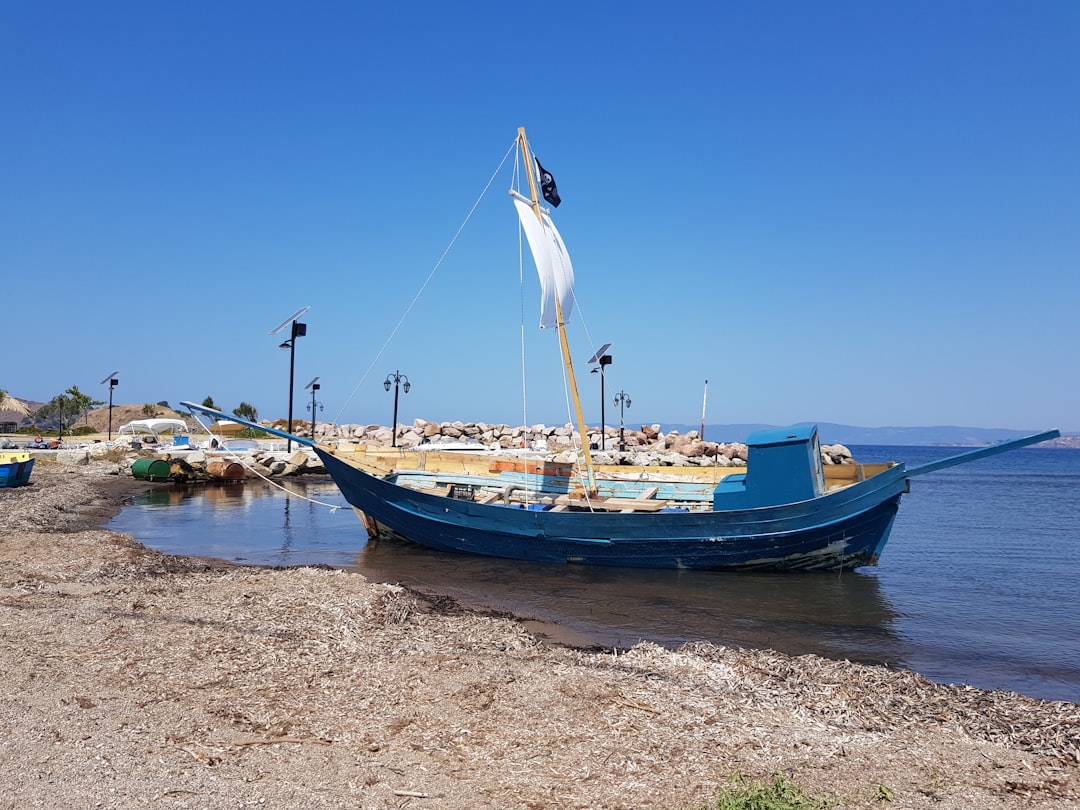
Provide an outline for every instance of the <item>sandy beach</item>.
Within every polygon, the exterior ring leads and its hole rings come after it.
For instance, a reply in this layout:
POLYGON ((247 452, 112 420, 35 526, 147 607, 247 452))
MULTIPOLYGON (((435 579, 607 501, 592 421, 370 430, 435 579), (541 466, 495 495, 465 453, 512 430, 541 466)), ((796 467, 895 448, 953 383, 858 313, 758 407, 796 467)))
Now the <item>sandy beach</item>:
POLYGON ((841 807, 972 808, 1080 807, 1080 706, 933 683, 911 672, 778 653, 692 645, 673 652, 645 643, 623 653, 545 645, 513 617, 482 614, 354 574, 323 568, 265 569, 162 555, 99 527, 146 483, 115 474, 116 464, 63 467, 42 460, 28 487, 0 490, 0 664, 5 686, 0 704, 0 807, 332 808, 688 808, 706 802, 734 775, 769 781, 779 772, 811 795, 835 798, 841 807))

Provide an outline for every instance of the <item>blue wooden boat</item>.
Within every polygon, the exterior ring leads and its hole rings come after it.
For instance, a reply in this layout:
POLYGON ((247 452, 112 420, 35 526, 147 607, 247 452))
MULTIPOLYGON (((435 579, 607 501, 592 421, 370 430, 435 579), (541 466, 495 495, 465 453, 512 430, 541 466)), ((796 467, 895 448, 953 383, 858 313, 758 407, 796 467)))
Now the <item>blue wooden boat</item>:
POLYGON ((28 484, 34 463, 34 458, 29 452, 8 452, 0 451, 0 488, 15 487, 28 484))
MULTIPOLYGON (((371 537, 399 537, 443 551, 543 562, 654 568, 732 569, 849 569, 876 564, 886 543, 903 494, 914 476, 1058 437, 1056 430, 970 451, 908 470, 903 464, 888 465, 843 487, 826 486, 817 427, 813 423, 760 432, 749 437, 747 472, 727 476, 699 497, 674 497, 688 486, 664 491, 648 483, 598 486, 586 441, 581 448, 585 473, 579 485, 541 474, 534 480, 511 480, 502 475, 458 477, 418 471, 375 473, 355 458, 299 437, 186 401, 184 406, 217 419, 228 419, 313 448, 347 500, 360 513, 371 537)), ((551 205, 559 204, 553 187, 539 183, 523 128, 518 130, 518 141, 529 186, 529 196, 510 192, 542 283, 541 328, 556 328, 581 437, 587 437, 563 321, 573 305, 573 269, 565 246, 547 211, 539 205, 538 184, 551 205)))
MULTIPOLYGON (((1057 429, 973 450, 909 469, 902 463, 889 465, 873 476, 827 492, 816 425, 806 424, 754 433, 748 440, 749 456, 746 472, 725 477, 715 488, 711 503, 695 506, 639 497, 591 497, 587 490, 553 497, 539 484, 533 492, 518 490, 506 497, 500 481, 447 486, 443 491, 402 485, 394 471, 382 476, 365 471, 350 455, 301 437, 249 422, 244 424, 313 448, 350 505, 360 512, 370 536, 403 538, 442 551, 544 562, 655 568, 814 570, 841 570, 876 564, 887 541, 901 499, 912 477, 1055 438, 1057 429)), ((220 413, 187 401, 184 406, 217 418, 220 413)))

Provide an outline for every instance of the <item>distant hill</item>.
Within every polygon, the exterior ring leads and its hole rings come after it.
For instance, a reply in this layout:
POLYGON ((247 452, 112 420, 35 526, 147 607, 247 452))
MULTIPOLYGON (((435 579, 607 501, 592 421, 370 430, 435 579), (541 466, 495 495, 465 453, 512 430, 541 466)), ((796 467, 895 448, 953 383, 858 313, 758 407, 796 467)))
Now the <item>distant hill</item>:
MULTIPOLYGON (((147 419, 148 415, 143 412, 144 404, 114 404, 112 411, 112 427, 114 432, 122 425, 134 420, 147 419)), ((89 426, 101 433, 107 433, 110 415, 108 406, 100 406, 84 414, 78 421, 76 426, 89 426)), ((13 422, 21 425, 25 417, 25 409, 32 413, 47 403, 22 400, 19 403, 24 407, 19 410, 12 409, 0 411, 0 422, 13 422)), ((168 418, 191 419, 189 414, 182 414, 168 407, 158 405, 156 409, 156 416, 160 418, 168 418)), ((5 400, 5 404, 11 404, 9 400, 5 400)))
MULTIPOLYGON (((143 412, 144 405, 114 405, 112 412, 112 431, 117 431, 120 426, 136 420, 143 420, 151 417, 143 412)), ((80 425, 86 424, 103 434, 107 431, 109 423, 109 408, 107 406, 97 408, 88 413, 79 421, 80 425)), ((156 406, 155 418, 164 418, 179 419, 192 422, 189 414, 178 412, 168 407, 156 406)))
MULTIPOLYGON (((822 422, 818 423, 821 440, 826 444, 865 445, 904 445, 909 446, 932 445, 978 446, 1021 437, 1040 431, 950 426, 908 427, 884 427, 870 428, 822 422)), ((709 441, 726 442, 742 442, 754 431, 778 426, 762 424, 706 424, 704 438, 709 441)), ((662 424, 662 430, 667 433, 677 429, 680 433, 702 430, 700 425, 674 424, 662 424)), ((1069 447, 1080 447, 1080 436, 1062 436, 1051 444, 1069 447)))
MULTIPOLYGON (((986 428, 951 426, 896 427, 892 426, 874 428, 819 422, 820 437, 824 444, 867 445, 895 445, 918 446, 926 445, 979 446, 1016 438, 1036 433, 1038 429, 1028 431, 999 428, 986 428)), ((709 441, 722 442, 744 442, 749 435, 757 430, 781 427, 776 425, 748 423, 737 424, 706 424, 704 438, 709 441)), ((112 418, 113 430, 132 420, 148 418, 141 404, 132 405, 114 404, 112 418)), ((2 403, 12 409, 0 412, 0 422, 7 421, 21 423, 26 409, 33 411, 45 404, 26 400, 18 401, 6 400, 2 403)), ((109 419, 109 408, 101 405, 79 419, 79 425, 87 424, 101 432, 106 432, 109 419)), ((661 430, 666 433, 677 431, 682 434, 702 429, 700 424, 662 423, 661 430)), ((1080 448, 1080 435, 1070 434, 1048 443, 1053 446, 1080 448)), ((159 404, 157 417, 191 419, 190 415, 159 404)))

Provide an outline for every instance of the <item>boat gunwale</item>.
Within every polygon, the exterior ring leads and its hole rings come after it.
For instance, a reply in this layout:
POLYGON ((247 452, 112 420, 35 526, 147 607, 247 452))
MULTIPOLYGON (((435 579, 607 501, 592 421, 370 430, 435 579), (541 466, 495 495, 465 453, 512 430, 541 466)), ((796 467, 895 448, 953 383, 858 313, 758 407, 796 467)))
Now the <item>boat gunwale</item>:
POLYGON ((591 526, 598 532, 611 520, 615 526, 637 524, 653 531, 685 529, 698 524, 710 524, 714 527, 742 524, 762 525, 779 521, 796 521, 806 528, 832 523, 843 518, 844 514, 857 514, 871 508, 879 501, 890 496, 881 493, 892 488, 898 496, 908 489, 904 464, 897 464, 869 478, 806 500, 746 509, 631 512, 597 511, 562 511, 509 508, 499 503, 481 503, 450 498, 447 494, 432 490, 409 488, 371 474, 341 458, 316 447, 316 451, 327 465, 340 463, 363 475, 371 501, 367 504, 354 503, 339 481, 339 487, 352 505, 380 522, 387 522, 384 515, 409 514, 430 520, 436 517, 444 527, 459 526, 470 530, 526 536, 542 528, 547 535, 582 534, 578 525, 586 513, 591 526), (373 490, 387 487, 405 495, 397 500, 387 499, 373 490), (867 506, 852 509, 852 503, 871 498, 875 500, 867 506), (477 520, 500 524, 500 528, 475 525, 477 520), (826 514, 842 512, 831 519, 826 514), (407 503, 415 504, 414 508, 405 508, 407 503))

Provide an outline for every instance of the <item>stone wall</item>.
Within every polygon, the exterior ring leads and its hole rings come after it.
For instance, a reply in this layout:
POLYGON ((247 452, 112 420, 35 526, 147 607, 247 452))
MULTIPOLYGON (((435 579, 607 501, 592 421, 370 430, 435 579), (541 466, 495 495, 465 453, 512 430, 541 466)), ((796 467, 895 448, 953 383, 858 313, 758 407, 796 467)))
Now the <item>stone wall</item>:
MULTIPOLYGON (((602 442, 599 428, 590 428, 588 438, 594 462, 600 464, 615 464, 677 466, 744 466, 747 459, 747 445, 738 442, 722 443, 701 440, 698 431, 662 433, 660 425, 643 425, 638 429, 606 427, 602 442)), ((396 446, 403 448, 413 448, 423 445, 436 449, 440 443, 470 441, 492 449, 528 449, 546 452, 553 457, 565 454, 580 445, 578 432, 570 423, 560 426, 537 425, 512 427, 505 424, 438 422, 417 419, 410 425, 397 425, 396 446)), ((325 442, 341 441, 388 447, 394 438, 389 427, 378 425, 316 423, 316 439, 325 442)), ((828 464, 855 463, 847 447, 837 444, 822 447, 823 463, 828 464)))
MULTIPOLYGON (((608 428, 604 437, 605 450, 600 450, 600 431, 589 431, 593 464, 641 467, 746 466, 748 446, 737 442, 726 443, 702 441, 697 431, 662 433, 659 425, 644 425, 636 430, 625 429, 621 438, 618 428, 608 428)), ((435 423, 417 419, 411 426, 399 425, 396 445, 403 449, 421 448, 437 450, 440 444, 467 442, 491 449, 529 449, 552 461, 579 461, 578 434, 569 424, 557 428, 538 424, 531 427, 454 422, 435 423)), ((167 457, 172 467, 172 480, 196 481, 213 479, 207 464, 228 454, 198 450, 168 454, 169 448, 135 450, 119 439, 112 447, 101 441, 79 449, 39 452, 63 465, 83 465, 94 459, 115 461, 119 474, 130 474, 132 464, 140 458, 167 457)), ((310 449, 275 450, 264 449, 243 454, 244 465, 265 478, 325 473, 325 468, 310 449)), ((316 440, 325 443, 389 447, 394 437, 388 427, 377 425, 339 425, 316 423, 316 440)), ((827 465, 856 463, 847 447, 837 444, 822 446, 822 462, 827 465)), ((200 443, 205 437, 195 437, 200 443)))

